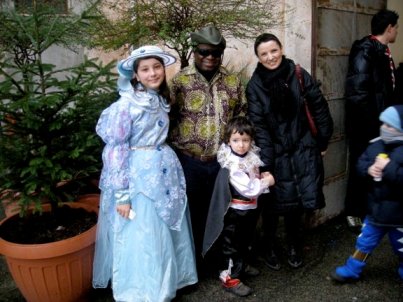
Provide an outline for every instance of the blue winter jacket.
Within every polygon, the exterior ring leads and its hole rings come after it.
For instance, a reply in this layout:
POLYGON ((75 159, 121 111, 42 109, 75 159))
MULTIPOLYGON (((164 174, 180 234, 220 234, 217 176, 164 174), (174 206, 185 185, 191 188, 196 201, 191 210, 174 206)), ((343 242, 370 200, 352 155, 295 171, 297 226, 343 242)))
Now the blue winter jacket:
POLYGON ((386 144, 381 140, 369 145, 365 152, 361 156, 358 161, 357 166, 359 175, 367 179, 368 188, 368 217, 371 223, 378 226, 382 226, 403 227, 403 142, 399 142, 391 144, 386 144), (376 156, 380 153, 387 153, 391 161, 386 165, 380 182, 376 182, 368 173, 368 168, 374 163, 376 156))

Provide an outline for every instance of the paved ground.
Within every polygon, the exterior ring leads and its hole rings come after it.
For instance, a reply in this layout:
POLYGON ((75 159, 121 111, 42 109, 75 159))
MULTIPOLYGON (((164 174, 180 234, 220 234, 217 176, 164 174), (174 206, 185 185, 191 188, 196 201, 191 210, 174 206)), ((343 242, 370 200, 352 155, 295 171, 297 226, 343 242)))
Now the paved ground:
MULTIPOLYGON (((403 301, 403 283, 398 279, 397 272, 398 262, 392 251, 386 238, 370 258, 362 280, 353 284, 338 285, 329 279, 329 272, 338 264, 342 264, 352 250, 356 235, 346 228, 344 220, 337 218, 306 233, 305 256, 305 265, 299 269, 293 269, 284 264, 281 270, 277 272, 267 269, 262 262, 258 260, 258 265, 262 272, 260 276, 246 280, 244 282, 253 288, 254 292, 251 296, 244 298, 239 298, 222 290, 217 280, 212 276, 204 277, 195 288, 189 290, 178 296, 175 302, 234 301, 256 302, 267 301, 277 302, 286 301, 300 302, 321 301, 350 301, 354 302, 361 301, 403 301)), ((15 302, 23 302, 24 300, 9 275, 4 260, 1 255, 0 260, 0 301, 15 302)), ((94 290, 87 299, 91 302, 113 302, 111 290, 105 290, 94 290)))

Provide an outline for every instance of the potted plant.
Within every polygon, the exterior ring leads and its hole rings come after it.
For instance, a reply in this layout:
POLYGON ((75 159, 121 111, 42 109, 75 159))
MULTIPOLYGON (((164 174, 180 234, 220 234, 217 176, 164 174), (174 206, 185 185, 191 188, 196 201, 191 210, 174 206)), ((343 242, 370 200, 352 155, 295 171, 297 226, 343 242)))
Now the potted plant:
POLYGON ((96 208, 85 205, 86 211, 75 209, 83 207, 77 203, 68 203, 68 207, 62 202, 71 201, 80 194, 93 176, 97 176, 101 167, 101 155, 102 143, 95 133, 96 122, 102 110, 115 100, 116 77, 112 70, 114 63, 103 65, 87 58, 73 66, 59 67, 47 60, 50 54, 58 54, 60 58, 68 52, 78 50, 89 42, 88 30, 95 16, 91 14, 93 7, 87 7, 81 15, 70 14, 56 15, 52 7, 36 4, 47 1, 36 1, 24 15, 3 6, 0 15, 0 198, 18 204, 19 214, 7 218, 0 223, 0 253, 5 255, 11 274, 27 301, 76 301, 91 285, 93 248, 95 236, 96 208), (87 222, 87 226, 79 227, 77 236, 73 233, 60 235, 78 223, 65 219, 74 217, 87 222), (42 294, 38 292, 55 280, 62 282, 53 285, 42 294), (44 237, 37 240, 33 238, 35 233, 55 237, 50 239, 44 237), (44 220, 41 230, 35 231, 33 226, 44 220), (10 237, 17 229, 20 234, 15 241, 10 237), (66 251, 69 257, 66 263, 60 259, 66 251), (65 247, 64 242, 72 243, 74 247, 65 247), (29 275, 33 279, 26 281, 24 275, 29 275), (56 245, 56 251, 51 253, 52 245, 56 245), (88 248, 83 252, 78 249, 83 246, 88 248), (24 256, 28 256, 28 260, 18 261, 24 256), (45 272, 51 272, 51 277, 45 277, 45 272), (84 214, 89 212, 94 212, 88 217, 84 214), (46 262, 42 267, 40 261, 46 262), (74 242, 78 237, 79 243, 74 242), (49 256, 53 259, 44 259, 49 256))

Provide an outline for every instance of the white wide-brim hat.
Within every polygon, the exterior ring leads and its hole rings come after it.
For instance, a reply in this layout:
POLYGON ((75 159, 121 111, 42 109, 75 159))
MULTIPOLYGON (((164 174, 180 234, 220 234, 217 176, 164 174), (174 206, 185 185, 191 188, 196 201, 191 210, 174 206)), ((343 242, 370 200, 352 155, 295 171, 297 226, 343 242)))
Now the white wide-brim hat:
POLYGON ((132 79, 134 71, 133 70, 133 64, 137 59, 142 58, 153 56, 161 58, 163 61, 165 66, 168 66, 176 62, 176 58, 175 57, 156 46, 147 45, 136 49, 132 51, 131 55, 127 58, 118 62, 117 68, 120 75, 132 79))
POLYGON ((164 66, 168 66, 176 62, 176 58, 175 57, 156 46, 146 45, 132 51, 131 55, 129 57, 118 62, 117 69, 119 74, 118 83, 118 90, 125 91, 130 91, 132 88, 131 81, 134 75, 134 63, 137 59, 144 58, 152 56, 161 58, 163 60, 164 66))

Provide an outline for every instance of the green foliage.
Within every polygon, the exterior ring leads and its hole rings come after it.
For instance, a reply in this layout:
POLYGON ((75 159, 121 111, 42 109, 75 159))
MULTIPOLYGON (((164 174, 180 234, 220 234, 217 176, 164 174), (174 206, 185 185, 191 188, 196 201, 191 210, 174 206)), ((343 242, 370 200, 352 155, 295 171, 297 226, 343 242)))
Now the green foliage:
MULTIPOLYGON (((79 183, 86 177, 99 173, 101 166, 101 157, 102 143, 95 133, 95 125, 102 110, 115 100, 115 90, 116 76, 111 71, 114 66, 113 62, 104 66, 84 57, 83 63, 62 69, 50 63, 44 63, 44 53, 54 46, 73 49, 88 42, 88 29, 91 20, 88 9, 81 15, 58 16, 54 14, 51 8, 37 6, 28 14, 20 15, 12 11, 0 11, 0 181, 0 190, 4 198, 15 198, 19 203, 23 213, 33 204, 39 211, 42 200, 49 200, 54 207, 61 201, 68 200, 71 192, 65 191, 61 185, 65 182, 79 183)), ((53 51, 61 50, 61 48, 53 48, 53 51)))
POLYGON ((208 24, 214 24, 221 30, 226 37, 234 37, 240 39, 254 39, 256 35, 284 24, 283 16, 284 12, 280 10, 278 1, 268 0, 169 0, 162 1, 156 0, 138 0, 118 5, 115 1, 109 0, 108 9, 114 12, 113 16, 122 16, 114 20, 100 19, 98 25, 94 28, 95 44, 102 47, 115 49, 127 44, 137 45, 148 43, 162 43, 179 54, 182 67, 188 66, 192 46, 189 39, 189 33, 208 24))

